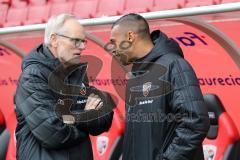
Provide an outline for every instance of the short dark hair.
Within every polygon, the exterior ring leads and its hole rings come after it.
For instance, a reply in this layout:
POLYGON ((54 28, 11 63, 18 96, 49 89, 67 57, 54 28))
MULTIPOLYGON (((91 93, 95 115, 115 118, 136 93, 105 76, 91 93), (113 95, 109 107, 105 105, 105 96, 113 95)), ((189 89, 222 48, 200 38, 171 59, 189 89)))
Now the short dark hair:
POLYGON ((148 23, 145 18, 138 14, 132 13, 131 13, 123 16, 113 23, 112 28, 113 28, 118 25, 126 27, 129 29, 131 29, 138 33, 142 38, 150 38, 150 31, 148 23))

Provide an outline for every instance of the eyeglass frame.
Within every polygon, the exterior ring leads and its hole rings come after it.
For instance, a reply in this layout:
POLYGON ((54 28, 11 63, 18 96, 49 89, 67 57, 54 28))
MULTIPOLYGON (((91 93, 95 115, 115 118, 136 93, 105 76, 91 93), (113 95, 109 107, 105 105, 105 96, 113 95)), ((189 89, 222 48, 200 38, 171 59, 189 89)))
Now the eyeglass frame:
POLYGON ((87 43, 87 40, 86 39, 76 38, 71 37, 61 34, 55 33, 56 35, 66 38, 70 39, 70 41, 74 42, 75 47, 79 48, 83 43, 84 45, 84 47, 87 43))

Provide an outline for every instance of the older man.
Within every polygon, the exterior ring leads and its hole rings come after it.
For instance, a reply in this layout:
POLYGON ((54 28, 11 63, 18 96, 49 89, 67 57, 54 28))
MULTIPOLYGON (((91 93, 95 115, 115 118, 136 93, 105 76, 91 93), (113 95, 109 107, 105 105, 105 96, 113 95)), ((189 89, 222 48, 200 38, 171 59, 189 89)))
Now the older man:
POLYGON ((65 14, 61 14, 50 19, 46 26, 44 43, 35 48, 24 59, 22 63, 22 73, 20 77, 15 97, 16 108, 18 124, 16 129, 17 149, 17 159, 22 160, 89 160, 93 159, 91 144, 89 134, 94 135, 98 135, 109 129, 111 125, 113 114, 112 110, 99 117, 94 118, 94 114, 83 115, 88 111, 97 111, 104 107, 104 99, 95 92, 91 93, 88 89, 88 81, 85 73, 86 65, 79 62, 82 50, 86 48, 86 39, 83 28, 74 16, 65 14), (80 112, 79 116, 75 115, 80 112))

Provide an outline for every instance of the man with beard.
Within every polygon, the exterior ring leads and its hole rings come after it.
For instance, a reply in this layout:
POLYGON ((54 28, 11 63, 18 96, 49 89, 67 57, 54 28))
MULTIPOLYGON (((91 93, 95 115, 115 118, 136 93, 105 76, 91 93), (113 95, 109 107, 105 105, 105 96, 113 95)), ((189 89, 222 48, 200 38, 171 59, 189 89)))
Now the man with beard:
POLYGON ((191 160, 204 159, 202 147, 202 142, 206 136, 209 126, 209 120, 206 108, 196 75, 190 64, 184 59, 182 51, 179 45, 174 40, 169 38, 162 32, 157 30, 150 34, 149 26, 146 20, 141 16, 137 14, 128 14, 123 16, 113 24, 111 32, 110 41, 116 48, 111 53, 124 65, 132 64, 131 76, 128 81, 126 89, 126 127, 124 136, 123 151, 123 160, 191 160))

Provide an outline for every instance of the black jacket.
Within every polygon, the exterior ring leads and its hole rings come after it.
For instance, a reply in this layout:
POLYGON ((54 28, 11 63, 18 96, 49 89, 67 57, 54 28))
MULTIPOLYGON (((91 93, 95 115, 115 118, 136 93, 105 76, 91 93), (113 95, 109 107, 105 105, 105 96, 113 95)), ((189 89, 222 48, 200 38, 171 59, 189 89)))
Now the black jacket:
POLYGON ((159 31, 154 31, 151 36, 155 45, 153 49, 144 57, 135 61, 132 68, 133 77, 127 82, 126 103, 126 129, 124 137, 123 156, 123 160, 178 160, 195 160, 199 159, 203 160, 202 142, 206 136, 209 126, 209 120, 206 107, 204 103, 202 94, 198 82, 197 78, 191 66, 183 57, 182 51, 178 44, 173 40, 168 38, 165 34, 159 31))
MULTIPOLYGON (((30 54, 25 57, 22 63, 22 73, 20 77, 15 97, 16 110, 18 123, 16 129, 17 151, 17 159, 22 160, 89 160, 93 159, 93 156, 89 134, 96 135, 100 134, 109 129, 111 125, 113 115, 113 111, 100 118, 85 122, 77 122, 74 124, 65 124, 56 112, 56 107, 60 100, 66 98, 74 99, 76 104, 72 105, 72 114, 75 111, 83 111, 84 104, 86 97, 67 95, 63 91, 59 92, 50 87, 49 82, 49 75, 59 67, 60 63, 58 59, 54 58, 49 49, 43 45, 39 45, 36 49, 32 50, 30 54), (79 105, 76 101, 80 101, 79 105)), ((88 84, 84 69, 79 64, 79 67, 67 75, 64 82, 73 85, 88 84)))

